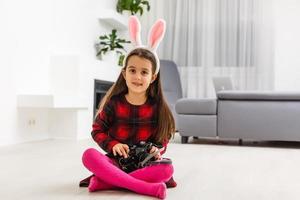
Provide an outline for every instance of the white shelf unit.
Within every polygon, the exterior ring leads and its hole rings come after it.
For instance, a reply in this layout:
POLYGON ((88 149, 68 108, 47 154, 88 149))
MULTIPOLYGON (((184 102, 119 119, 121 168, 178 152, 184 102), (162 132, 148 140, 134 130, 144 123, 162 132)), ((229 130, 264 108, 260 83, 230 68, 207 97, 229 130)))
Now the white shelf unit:
POLYGON ((20 108, 52 108, 57 109, 61 108, 68 109, 74 109, 79 110, 84 109, 88 109, 87 105, 86 100, 83 99, 75 96, 64 96, 44 95, 39 95, 23 94, 19 94, 21 95, 17 95, 17 107, 20 108))
POLYGON ((101 16, 98 18, 102 21, 119 30, 127 30, 127 26, 128 22, 126 21, 128 21, 127 17, 120 14, 113 10, 105 10, 101 11, 101 16))

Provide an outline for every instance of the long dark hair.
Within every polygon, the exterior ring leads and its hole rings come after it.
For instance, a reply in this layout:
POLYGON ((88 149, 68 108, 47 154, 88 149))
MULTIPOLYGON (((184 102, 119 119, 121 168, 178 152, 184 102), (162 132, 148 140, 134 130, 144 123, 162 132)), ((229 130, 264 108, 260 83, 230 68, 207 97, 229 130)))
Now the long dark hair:
MULTIPOLYGON (((150 84, 148 88, 146 93, 147 97, 154 98, 158 104, 158 124, 157 133, 154 138, 157 143, 162 143, 170 139, 174 136, 175 130, 175 125, 174 118, 166 102, 163 94, 162 89, 160 78, 160 72, 158 72, 157 76, 154 82, 150 84)), ((103 98, 100 103, 99 109, 96 115, 97 116, 101 111, 105 105, 109 102, 112 96, 118 95, 122 93, 128 93, 128 87, 127 89, 126 81, 123 76, 121 72, 117 80, 113 85, 107 92, 103 98)), ((129 58, 133 56, 137 56, 146 59, 150 61, 152 65, 152 73, 154 73, 157 66, 155 57, 149 50, 141 48, 137 48, 130 52, 127 57, 125 61, 125 66, 122 70, 126 70, 129 58)))

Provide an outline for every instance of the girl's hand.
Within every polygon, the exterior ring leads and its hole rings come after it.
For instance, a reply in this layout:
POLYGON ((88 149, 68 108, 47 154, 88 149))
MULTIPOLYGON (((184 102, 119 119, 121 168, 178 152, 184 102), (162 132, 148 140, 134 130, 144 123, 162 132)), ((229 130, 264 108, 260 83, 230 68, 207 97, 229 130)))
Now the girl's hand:
POLYGON ((124 157, 125 158, 129 157, 128 156, 129 150, 129 146, 126 144, 119 143, 115 145, 114 145, 112 149, 113 155, 116 156, 117 154, 124 157))
MULTIPOLYGON (((151 154, 157 151, 159 151, 159 149, 157 147, 153 146, 152 147, 149 153, 151 154)), ((155 158, 155 160, 157 160, 161 159, 161 155, 160 152, 158 153, 154 156, 155 158)))

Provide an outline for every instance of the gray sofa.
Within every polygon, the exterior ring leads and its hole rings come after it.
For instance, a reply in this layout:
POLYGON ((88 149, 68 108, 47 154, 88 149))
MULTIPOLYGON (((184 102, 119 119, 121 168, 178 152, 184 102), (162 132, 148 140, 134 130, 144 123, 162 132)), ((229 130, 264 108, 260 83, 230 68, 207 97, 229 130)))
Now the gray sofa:
POLYGON ((217 99, 181 99, 176 102, 176 111, 178 114, 178 128, 182 138, 182 143, 187 143, 190 136, 203 137, 214 137, 244 140, 258 140, 281 141, 300 141, 300 93, 277 92, 259 91, 221 91, 217 93, 217 99))
POLYGON ((174 117, 175 123, 178 124, 178 116, 175 110, 175 105, 177 101, 177 100, 182 98, 182 88, 179 73, 177 66, 173 61, 167 60, 160 60, 160 72, 162 88, 164 96, 174 117))

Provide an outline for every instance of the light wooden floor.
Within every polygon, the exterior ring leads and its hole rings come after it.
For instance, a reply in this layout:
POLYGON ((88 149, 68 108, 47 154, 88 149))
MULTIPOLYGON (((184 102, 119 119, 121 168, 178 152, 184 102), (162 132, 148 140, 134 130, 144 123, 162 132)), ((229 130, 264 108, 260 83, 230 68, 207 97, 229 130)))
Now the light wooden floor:
MULTIPOLYGON (((175 177, 179 187, 168 190, 167 199, 175 199, 216 200, 220 199, 237 200, 247 199, 251 200, 268 199, 272 200, 281 199, 300 199, 300 143, 263 143, 255 144, 249 143, 243 146, 239 146, 234 142, 227 142, 221 145, 207 140, 196 140, 189 144, 180 144, 180 139, 177 135, 175 140, 170 144, 166 156, 172 158, 175 168, 175 177)), ((88 147, 98 147, 90 140, 75 141, 55 140, 43 141, 0 147, 0 200, 61 200, 92 200, 113 199, 123 200, 146 199, 155 199, 150 197, 139 195, 125 191, 104 191, 93 193, 87 192, 86 188, 78 188, 78 181, 90 174, 81 164, 81 154, 88 147)))

